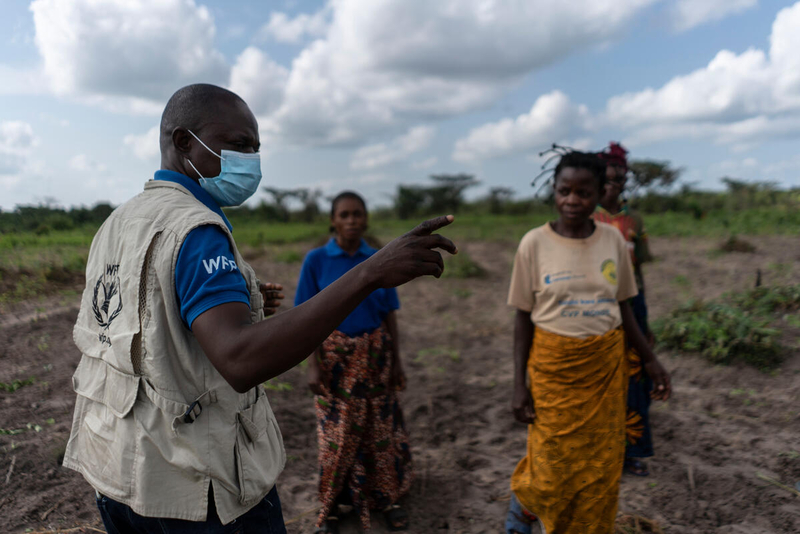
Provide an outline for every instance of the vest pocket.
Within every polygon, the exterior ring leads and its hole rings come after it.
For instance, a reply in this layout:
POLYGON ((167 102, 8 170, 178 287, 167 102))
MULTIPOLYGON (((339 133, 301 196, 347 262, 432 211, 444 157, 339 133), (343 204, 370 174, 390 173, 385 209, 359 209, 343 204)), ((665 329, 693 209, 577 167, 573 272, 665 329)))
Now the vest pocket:
POLYGON ((140 377, 119 371, 103 360, 84 355, 73 376, 73 388, 80 397, 78 405, 82 407, 83 419, 81 426, 72 430, 77 433, 76 454, 77 460, 90 482, 97 481, 112 498, 125 498, 129 496, 134 459, 134 438, 136 433, 134 417, 128 417, 136 400, 140 377))
POLYGON ((131 424, 132 420, 120 420, 103 406, 96 405, 86 413, 78 441, 80 463, 90 482, 94 480, 101 482, 104 491, 114 498, 127 498, 130 494, 131 473, 133 468, 134 456, 130 441, 135 432, 131 424))
POLYGON ((125 418, 131 410, 136 400, 139 387, 140 377, 119 371, 102 359, 94 358, 84 355, 81 360, 72 378, 73 388, 76 393, 104 405, 118 418, 125 418))
POLYGON ((234 450, 239 488, 239 503, 246 505, 262 498, 274 485, 285 464, 285 453, 281 435, 266 396, 258 387, 259 397, 252 406, 237 413, 237 430, 234 450))

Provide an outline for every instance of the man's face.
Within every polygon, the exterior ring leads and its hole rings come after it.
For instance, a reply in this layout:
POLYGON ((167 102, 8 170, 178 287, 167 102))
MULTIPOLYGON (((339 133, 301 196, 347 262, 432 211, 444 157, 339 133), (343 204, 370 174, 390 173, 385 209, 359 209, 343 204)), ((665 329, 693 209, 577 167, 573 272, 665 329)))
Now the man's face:
MULTIPOLYGON (((216 154, 213 154, 187 133, 186 145, 184 149, 185 157, 189 159, 200 174, 205 178, 218 176, 221 171, 221 160, 218 156, 222 150, 228 150, 245 153, 254 153, 259 151, 260 143, 257 121, 247 105, 239 100, 219 104, 213 117, 208 120, 198 131, 192 131, 216 154)), ((187 163, 187 172, 193 178, 199 178, 187 163)))

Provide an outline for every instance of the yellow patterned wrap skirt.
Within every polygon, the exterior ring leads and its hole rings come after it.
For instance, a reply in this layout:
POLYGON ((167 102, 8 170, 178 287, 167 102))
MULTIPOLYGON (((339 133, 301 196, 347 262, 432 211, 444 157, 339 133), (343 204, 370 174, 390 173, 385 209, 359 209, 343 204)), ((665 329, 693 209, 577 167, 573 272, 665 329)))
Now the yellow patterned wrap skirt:
POLYGON ((626 401, 628 370, 624 333, 619 329, 585 339, 565 337, 536 328, 528 365, 530 384, 536 416, 535 423, 528 427, 527 456, 520 461, 512 475, 511 488, 523 507, 541 519, 548 534, 605 534, 613 532, 618 503, 619 486, 625 453, 626 401))

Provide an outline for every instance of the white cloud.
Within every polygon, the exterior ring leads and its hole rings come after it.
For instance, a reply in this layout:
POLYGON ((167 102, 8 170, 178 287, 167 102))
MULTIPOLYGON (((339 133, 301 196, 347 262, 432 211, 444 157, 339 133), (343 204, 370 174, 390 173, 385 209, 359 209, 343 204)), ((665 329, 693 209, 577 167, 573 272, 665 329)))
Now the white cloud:
POLYGON ((577 134, 585 133, 591 126, 591 118, 586 106, 573 104, 566 95, 559 91, 554 91, 538 98, 529 112, 521 115, 514 119, 508 118, 472 129, 466 137, 458 140, 453 153, 453 159, 460 162, 467 162, 517 154, 541 149, 555 141, 560 142, 577 134))
POLYGON ((659 89, 648 88, 637 93, 627 93, 609 99, 606 110, 606 119, 610 124, 632 130, 630 140, 633 144, 676 137, 710 138, 718 143, 743 147, 773 138, 800 135, 800 53, 800 2, 779 12, 773 25, 769 51, 750 49, 740 54, 725 50, 718 53, 707 66, 689 74, 676 77, 659 89))
POLYGON ((207 8, 196 5, 194 0, 102 0, 34 0, 30 5, 35 25, 35 42, 43 61, 43 69, 53 91, 59 94, 70 95, 117 110, 152 113, 160 111, 166 98, 181 86, 201 80, 212 83, 224 84, 228 79, 228 68, 221 53, 214 48, 215 25, 207 8))
POLYGON ((146 132, 142 134, 132 134, 126 135, 123 139, 124 145, 129 146, 137 158, 148 161, 155 159, 160 153, 160 126, 154 126, 146 132))
POLYGON ((0 152, 7 152, 5 153, 17 152, 28 153, 38 142, 36 137, 30 124, 20 121, 4 121, 0 123, 0 152))
POLYGON ((41 72, 35 69, 20 69, 0 64, 0 91, 0 95, 17 95, 21 94, 28 95, 38 94, 46 92, 46 80, 41 72))
POLYGON ((263 26, 259 32, 262 38, 270 37, 279 42, 294 44, 302 42, 305 38, 310 37, 314 38, 323 36, 328 28, 331 11, 330 3, 314 14, 301 14, 292 18, 282 12, 272 12, 268 23, 263 26))
POLYGON ((288 70, 275 62, 265 53, 256 47, 247 47, 238 57, 231 71, 229 88, 243 98, 255 114, 259 115, 271 113, 281 104, 288 74, 288 70))
POLYGON ((739 14, 758 5, 758 0, 678 0, 673 7, 674 27, 680 31, 688 30, 705 23, 720 20, 730 15, 739 14))
POLYGON ((20 121, 1 121, 0 126, 0 175, 8 177, 16 176, 25 169, 28 164, 34 148, 39 143, 30 124, 20 121))
POLYGON ((85 154, 78 154, 71 158, 69 162, 69 167, 73 170, 85 173, 101 173, 106 171, 107 169, 106 165, 94 160, 85 154))
POLYGON ((415 162, 411 164, 412 169, 419 170, 423 170, 428 169, 434 166, 438 161, 438 157, 432 156, 423 160, 415 162))
POLYGON ((728 159, 712 164, 709 168, 708 174, 715 176, 729 176, 739 178, 752 178, 759 174, 762 169, 759 167, 759 163, 757 159, 753 157, 747 157, 743 159, 728 159))
POLYGON ((429 146, 435 134, 435 129, 428 126, 418 126, 410 129, 407 133, 396 138, 388 143, 379 143, 365 146, 355 151, 350 163, 351 168, 357 170, 373 169, 404 160, 413 154, 423 150, 429 146))
POLYGON ((323 38, 313 41, 294 59, 283 103, 276 113, 261 120, 264 132, 292 144, 315 145, 352 145, 389 128, 461 114, 487 105, 531 72, 579 50, 610 42, 618 37, 637 14, 658 0, 575 0, 567 2, 502 2, 479 0, 339 0, 331 4, 331 22, 323 38))

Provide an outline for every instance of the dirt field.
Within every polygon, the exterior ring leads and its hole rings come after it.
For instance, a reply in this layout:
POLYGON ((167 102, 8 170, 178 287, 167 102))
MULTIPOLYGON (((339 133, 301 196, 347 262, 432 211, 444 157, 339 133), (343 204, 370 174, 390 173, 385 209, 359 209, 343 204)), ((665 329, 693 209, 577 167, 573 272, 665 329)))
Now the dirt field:
MULTIPOLYGON (((400 332, 409 388, 402 398, 414 449, 416 480, 406 503, 411 515, 411 532, 501 533, 511 471, 525 450, 525 426, 515 423, 510 413, 512 312, 504 304, 514 246, 491 243, 460 243, 490 274, 483 280, 422 280, 401 288, 400 332)), ((668 404, 654 405, 652 418, 657 455, 650 463, 652 475, 647 478, 624 477, 620 497, 620 511, 653 519, 669 533, 800 533, 800 498, 757 477, 757 472, 792 486, 800 479, 800 349, 796 349, 779 371, 768 375, 746 367, 715 367, 692 355, 660 355, 672 375, 676 393, 668 404)), ((17 305, 0 317, 0 383, 36 376, 36 382, 12 393, 0 392, 0 429, 24 429, 15 435, 0 431, 0 533, 99 524, 92 491, 79 475, 58 467, 69 432, 74 397, 70 379, 79 357, 70 337, 76 313, 74 296, 17 305)), ((764 283, 800 283, 800 251, 796 238, 752 238, 759 250, 754 254, 709 255, 716 242, 697 239, 657 239, 651 244, 660 261, 645 269, 651 314, 658 317, 692 296, 710 298, 730 290, 751 287, 760 268, 764 283)), ((312 401, 302 369, 295 369, 275 381, 292 385, 268 392, 285 437, 288 460, 279 488, 289 532, 311 532, 316 505, 316 445, 312 401)), ((251 262, 264 279, 287 285, 287 302, 291 302, 300 265, 273 263, 268 252, 251 262)), ((342 532, 357 532, 356 520, 347 520, 342 532)), ((386 532, 380 519, 375 516, 373 532, 386 532)))

